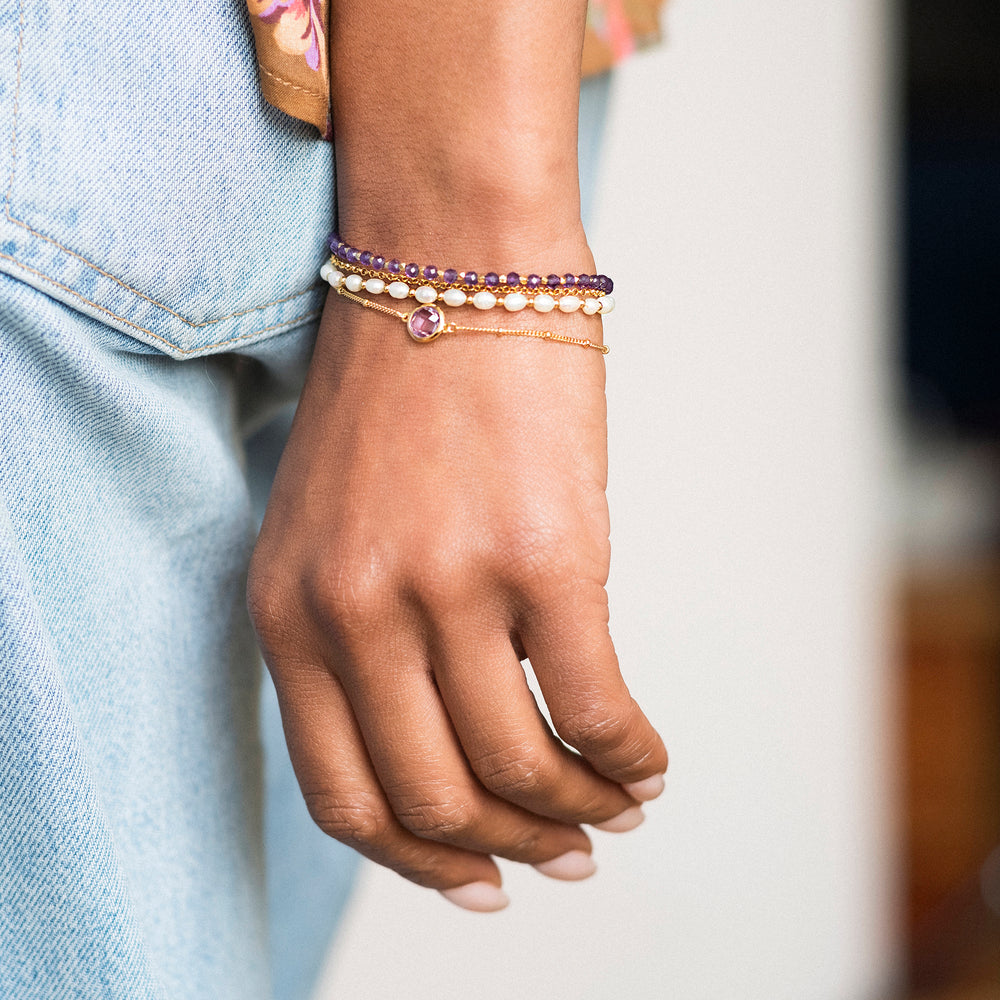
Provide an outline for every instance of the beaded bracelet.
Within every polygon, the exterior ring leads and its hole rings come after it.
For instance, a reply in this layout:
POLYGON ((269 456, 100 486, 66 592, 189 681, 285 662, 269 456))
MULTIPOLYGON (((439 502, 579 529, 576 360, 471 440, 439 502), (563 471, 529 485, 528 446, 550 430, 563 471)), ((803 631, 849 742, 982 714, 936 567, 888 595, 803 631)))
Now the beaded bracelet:
POLYGON ((368 268, 377 273, 384 272, 390 275, 413 281, 423 279, 429 282, 439 282, 446 286, 455 286, 495 288, 502 286, 533 290, 546 288, 552 291, 569 288, 581 291, 592 290, 602 294, 612 293, 614 286, 612 279, 605 275, 550 274, 544 278, 537 274, 522 276, 515 272, 501 274, 491 271, 481 275, 474 271, 460 271, 454 268, 439 270, 436 266, 402 262, 397 259, 386 261, 385 257, 367 250, 361 251, 343 241, 334 231, 328 238, 328 247, 336 261, 368 268))
POLYGON ((375 295, 385 293, 396 299, 415 298, 418 302, 428 305, 440 299, 446 306, 457 307, 468 304, 485 311, 500 305, 509 312, 518 312, 529 307, 540 313, 547 313, 557 309, 565 314, 580 311, 587 315, 601 314, 605 315, 613 311, 616 300, 609 294, 590 294, 582 297, 572 294, 564 287, 562 294, 550 294, 549 290, 532 292, 508 289, 506 294, 499 295, 488 289, 468 293, 460 288, 448 287, 442 291, 430 284, 413 286, 401 280, 387 281, 373 273, 366 276, 355 271, 345 274, 331 263, 326 261, 320 270, 320 276, 338 290, 342 287, 355 293, 363 290, 375 295))
POLYGON ((412 339, 419 343, 427 343, 446 333, 465 332, 492 334, 499 337, 522 337, 545 340, 599 350, 605 356, 610 352, 610 347, 582 338, 576 338, 546 330, 494 328, 467 326, 447 321, 442 309, 435 305, 421 305, 410 312, 401 312, 356 294, 342 286, 335 288, 338 294, 369 309, 394 317, 404 322, 412 339))

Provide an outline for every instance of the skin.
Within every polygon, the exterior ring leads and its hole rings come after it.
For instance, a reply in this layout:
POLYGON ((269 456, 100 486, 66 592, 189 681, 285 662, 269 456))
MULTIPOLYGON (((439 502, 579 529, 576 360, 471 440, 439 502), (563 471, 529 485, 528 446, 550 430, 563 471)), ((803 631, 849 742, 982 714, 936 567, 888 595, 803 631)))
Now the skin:
MULTIPOLYGON (((417 883, 443 890, 475 883, 501 884, 494 856, 535 865, 592 846, 581 825, 605 821, 638 804, 622 785, 651 778, 667 768, 663 742, 626 690, 609 634, 605 585, 610 561, 603 356, 598 351, 531 340, 454 333, 427 344, 412 343, 401 323, 330 294, 304 392, 251 565, 248 604, 276 685, 291 758, 311 814, 324 831, 417 883), (528 690, 520 660, 530 659, 556 729, 551 732, 528 690)), ((340 232, 355 245, 438 266, 595 273, 579 215, 575 129, 585 4, 563 2, 454 5, 345 0, 332 10, 331 55, 340 232)), ((454 314, 461 323, 545 328, 600 341, 600 319, 579 314, 539 316, 462 308, 454 314)))

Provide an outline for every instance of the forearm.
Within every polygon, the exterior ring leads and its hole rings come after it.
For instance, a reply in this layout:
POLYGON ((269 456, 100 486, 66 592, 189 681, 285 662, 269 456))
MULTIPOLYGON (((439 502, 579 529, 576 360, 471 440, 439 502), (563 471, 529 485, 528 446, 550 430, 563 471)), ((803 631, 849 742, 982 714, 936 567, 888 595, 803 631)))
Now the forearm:
POLYGON ((402 257, 456 267, 492 266, 524 270, 593 268, 580 222, 576 132, 581 55, 586 3, 518 0, 501 3, 455 4, 400 3, 380 0, 360 4, 342 0, 332 9, 331 56, 339 220, 342 235, 353 243, 402 257))

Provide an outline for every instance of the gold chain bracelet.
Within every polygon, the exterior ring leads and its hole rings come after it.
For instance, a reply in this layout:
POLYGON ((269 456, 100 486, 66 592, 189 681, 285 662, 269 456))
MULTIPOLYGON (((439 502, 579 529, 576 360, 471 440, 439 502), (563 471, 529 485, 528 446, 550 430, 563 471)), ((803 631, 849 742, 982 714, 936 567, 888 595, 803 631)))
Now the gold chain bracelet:
POLYGON ((553 287, 543 283, 536 288, 528 288, 523 281, 516 286, 508 286, 505 281, 501 281, 495 286, 482 286, 478 285, 474 288, 467 288, 459 282, 448 283, 440 277, 429 279, 419 275, 415 277, 406 274, 401 270, 396 274, 331 257, 329 265, 345 274, 355 274, 364 279, 379 279, 387 284, 396 281, 406 284, 412 289, 421 286, 431 287, 440 293, 450 288, 459 288, 466 291, 470 296, 476 290, 500 292, 504 289, 530 296, 544 294, 557 298, 571 295, 583 298, 600 298, 607 293, 600 290, 562 285, 553 287))
POLYGON ((492 334, 499 337, 514 336, 545 340, 599 350, 605 356, 610 352, 610 347, 585 339, 571 337, 550 331, 466 326, 447 321, 442 310, 435 305, 423 305, 409 312, 399 311, 356 294, 343 287, 337 287, 336 293, 370 309, 395 318, 405 323, 412 339, 419 343, 427 343, 444 333, 464 332, 492 334))

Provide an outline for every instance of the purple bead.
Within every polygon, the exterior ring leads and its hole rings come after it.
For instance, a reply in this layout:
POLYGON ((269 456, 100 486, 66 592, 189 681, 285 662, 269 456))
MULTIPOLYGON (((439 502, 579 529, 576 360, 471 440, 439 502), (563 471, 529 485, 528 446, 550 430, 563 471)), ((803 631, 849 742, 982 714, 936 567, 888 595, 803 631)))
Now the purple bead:
POLYGON ((485 286, 494 287, 500 285, 500 279, 498 274, 494 272, 488 272, 483 279, 485 286))
POLYGON ((614 291, 614 281, 608 276, 602 275, 602 289, 607 295, 614 291))
POLYGON ((449 284, 452 284, 456 282, 458 278, 458 272, 453 268, 449 268, 444 271, 442 276, 444 281, 449 284))
POLYGON ((377 270, 382 270, 386 264, 385 258, 380 255, 373 257, 371 266, 377 270))
POLYGON ((577 279, 573 274, 568 273, 563 276, 563 280, 564 284, 568 287, 572 287, 576 285, 577 279))
POLYGON ((348 248, 343 244, 339 244, 336 253, 337 257, 342 260, 347 261, 348 259, 348 248))
POLYGON ((350 247, 347 251, 347 258, 350 262, 355 263, 359 262, 360 255, 360 251, 354 247, 350 247))
POLYGON ((581 274, 577 276, 577 284, 582 288, 588 288, 592 287, 591 280, 591 276, 587 274, 581 274))
POLYGON ((526 280, 527 287, 533 289, 538 288, 542 283, 542 278, 536 274, 530 274, 526 280))
POLYGON ((438 269, 433 265, 426 265, 423 270, 423 277, 431 282, 436 279, 438 275, 438 269))
POLYGON ((392 259, 386 266, 386 270, 391 273, 396 274, 400 272, 401 266, 401 262, 397 259, 392 259))
POLYGON ((514 288, 519 286, 520 282, 520 277, 518 273, 514 272, 510 272, 506 275, 505 282, 508 287, 514 288))
POLYGON ((372 252, 367 250, 360 253, 359 261, 363 266, 368 267, 371 265, 373 257, 372 252))
POLYGON ((547 286, 551 288, 555 288, 560 286, 561 280, 559 276, 555 274, 551 274, 547 277, 546 282, 547 286))
POLYGON ((327 245, 332 254, 336 254, 339 241, 336 236, 336 234, 331 234, 328 238, 327 245))
POLYGON ((472 271, 465 272, 464 282, 466 285, 471 287, 476 285, 478 281, 478 276, 476 272, 472 271))
POLYGON ((406 275, 411 278, 415 278, 419 276, 419 266, 413 262, 406 265, 404 270, 406 275))

